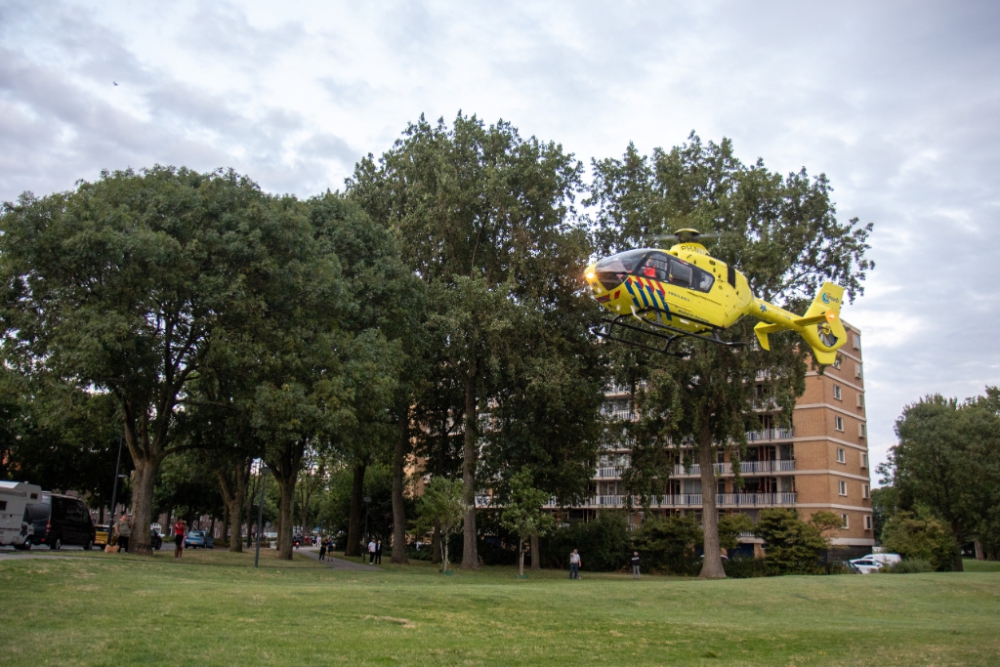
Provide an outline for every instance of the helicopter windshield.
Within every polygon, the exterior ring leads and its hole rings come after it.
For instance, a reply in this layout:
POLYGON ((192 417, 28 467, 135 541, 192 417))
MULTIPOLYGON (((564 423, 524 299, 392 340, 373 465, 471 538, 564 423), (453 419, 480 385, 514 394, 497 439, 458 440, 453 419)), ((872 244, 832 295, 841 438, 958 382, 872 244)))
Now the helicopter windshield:
POLYGON ((624 252, 602 259, 595 265, 595 271, 598 279, 606 290, 610 290, 622 283, 628 274, 632 274, 645 256, 654 251, 647 249, 638 249, 624 252))
POLYGON ((652 252, 635 273, 666 283, 689 289, 705 292, 710 292, 715 279, 712 274, 688 263, 662 252, 652 252))

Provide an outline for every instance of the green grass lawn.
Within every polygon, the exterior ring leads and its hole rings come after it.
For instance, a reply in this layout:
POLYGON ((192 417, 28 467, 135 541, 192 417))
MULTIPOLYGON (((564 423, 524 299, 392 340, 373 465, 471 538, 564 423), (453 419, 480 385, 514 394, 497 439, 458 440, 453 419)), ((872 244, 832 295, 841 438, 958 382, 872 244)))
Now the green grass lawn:
POLYGON ((519 582, 514 568, 492 568, 445 577, 425 563, 370 572, 333 571, 299 555, 290 563, 276 561, 273 551, 262 553, 262 568, 252 569, 253 555, 187 551, 179 564, 165 551, 152 558, 83 553, 61 560, 38 559, 0 562, 0 665, 295 665, 624 665, 993 665, 1000 650, 1000 570, 993 564, 970 563, 969 572, 948 574, 794 577, 706 582, 696 580, 583 573, 583 581, 569 581, 564 572, 544 572, 519 582))

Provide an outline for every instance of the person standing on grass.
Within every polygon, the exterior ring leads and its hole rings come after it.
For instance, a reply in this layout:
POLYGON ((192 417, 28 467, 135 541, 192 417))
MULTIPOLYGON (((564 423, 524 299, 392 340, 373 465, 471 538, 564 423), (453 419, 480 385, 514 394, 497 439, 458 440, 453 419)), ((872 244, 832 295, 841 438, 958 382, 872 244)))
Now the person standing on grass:
POLYGON ((117 544, 121 553, 127 553, 129 545, 129 541, 131 533, 131 526, 128 520, 126 513, 123 513, 116 525, 115 529, 118 535, 117 544))
POLYGON ((327 543, 324 539, 320 544, 319 555, 319 560, 324 561, 327 550, 327 543))
POLYGON ((570 579, 579 579, 579 571, 582 561, 577 549, 574 549, 570 556, 570 579))
POLYGON ((369 564, 373 564, 375 559, 376 551, 376 546, 374 538, 372 536, 368 545, 369 559, 369 564))
POLYGON ((179 518, 173 527, 175 548, 174 555, 175 560, 179 560, 182 555, 184 538, 186 531, 186 523, 183 518, 179 518))
POLYGON ((640 577, 640 561, 639 552, 635 551, 631 560, 632 564, 633 578, 638 580, 640 577))
POLYGON ((376 546, 375 559, 375 563, 379 565, 381 564, 382 554, 382 545, 381 540, 377 540, 376 546))

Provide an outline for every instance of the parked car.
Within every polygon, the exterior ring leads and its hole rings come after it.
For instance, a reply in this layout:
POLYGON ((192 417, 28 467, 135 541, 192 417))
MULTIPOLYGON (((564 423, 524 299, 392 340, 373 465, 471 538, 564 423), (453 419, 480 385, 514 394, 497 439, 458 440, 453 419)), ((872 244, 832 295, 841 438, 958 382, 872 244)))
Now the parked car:
POLYGON ((901 562, 902 558, 899 554, 891 553, 873 553, 857 559, 849 560, 850 568, 861 574, 867 574, 876 572, 885 567, 890 567, 895 564, 901 562))
POLYGON ((45 544, 55 551, 65 545, 77 545, 89 550, 93 547, 96 531, 86 504, 78 498, 57 494, 43 493, 42 502, 28 507, 29 515, 32 521, 34 531, 32 542, 36 545, 45 544))
POLYGON ((95 531, 94 544, 96 547, 103 548, 111 544, 113 532, 111 525, 105 524, 95 525, 95 531))
POLYGON ((205 530, 190 530, 185 538, 184 543, 184 548, 203 548, 210 549, 214 548, 214 537, 205 530))
POLYGON ((43 493, 40 487, 26 482, 0 481, 0 545, 11 545, 18 549, 30 549, 34 528, 29 511, 30 506, 41 502, 43 493))

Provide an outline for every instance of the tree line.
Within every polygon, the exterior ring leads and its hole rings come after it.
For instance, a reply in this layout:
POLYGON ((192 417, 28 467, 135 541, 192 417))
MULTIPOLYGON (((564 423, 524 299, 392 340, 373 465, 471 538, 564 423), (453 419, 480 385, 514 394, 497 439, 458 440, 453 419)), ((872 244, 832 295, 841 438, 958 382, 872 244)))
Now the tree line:
MULTIPOLYGON (((870 225, 838 221, 827 178, 802 171, 784 176, 736 159, 730 141, 704 143, 693 133, 685 144, 643 156, 630 144, 621 159, 592 160, 589 181, 583 163, 557 143, 522 137, 515 127, 459 114, 451 124, 418 119, 383 155, 362 158, 343 189, 306 199, 266 194, 249 178, 227 170, 205 173, 171 167, 105 172, 98 181, 39 198, 27 192, 0 212, 0 318, 4 332, 0 406, 4 475, 34 470, 55 476, 43 453, 74 450, 96 468, 69 467, 57 483, 107 498, 109 451, 123 438, 132 471, 133 551, 146 553, 158 479, 166 461, 185 459, 216 480, 237 550, 254 459, 264 460, 276 485, 279 555, 291 559, 293 512, 301 479, 350 475, 347 553, 356 554, 362 541, 365 479, 371 468, 391 475, 392 562, 404 562, 408 514, 405 467, 414 458, 430 476, 462 481, 462 568, 479 567, 476 493, 489 489, 494 507, 525 507, 506 520, 537 554, 537 521, 523 499, 553 498, 564 508, 586 497, 601 446, 624 438, 635 444, 625 487, 642 500, 661 492, 678 455, 701 461, 703 488, 715 488, 713 465, 704 465, 723 447, 738 461, 753 414, 754 379, 763 371, 787 422, 811 360, 790 340, 776 339, 771 352, 696 344, 689 359, 659 358, 599 342, 589 330, 601 317, 580 276, 590 257, 655 243, 655 237, 685 226, 724 233, 711 253, 740 268, 761 297, 796 309, 826 279, 844 285, 851 300, 863 292, 870 225), (612 424, 601 415, 604 385, 612 381, 632 387, 639 420, 612 424)), ((706 493, 703 576, 723 576, 713 494, 706 493)), ((752 340, 749 321, 724 333, 731 340, 752 340)))
POLYGON ((977 557, 995 560, 1000 556, 1000 388, 987 386, 984 394, 962 401, 934 393, 906 407, 894 426, 899 442, 890 450, 887 462, 878 467, 885 486, 872 495, 878 534, 886 548, 910 558, 927 561, 933 569, 963 571, 963 547, 972 543, 977 557))

